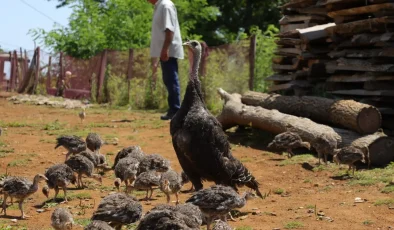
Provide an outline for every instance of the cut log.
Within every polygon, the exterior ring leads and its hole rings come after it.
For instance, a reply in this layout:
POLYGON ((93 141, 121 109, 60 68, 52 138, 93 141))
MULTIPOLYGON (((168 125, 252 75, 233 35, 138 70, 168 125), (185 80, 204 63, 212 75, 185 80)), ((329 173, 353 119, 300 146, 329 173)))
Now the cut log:
POLYGON ((351 58, 363 58, 384 57, 394 57, 394 48, 382 48, 378 49, 346 49, 338 51, 332 51, 327 54, 332 58, 348 57, 351 58))
POLYGON ((337 101, 325 98, 308 96, 299 97, 289 96, 283 96, 276 94, 268 94, 249 91, 242 96, 242 103, 247 105, 258 106, 268 109, 274 109, 287 114, 309 118, 317 122, 338 125, 352 130, 362 134, 367 134, 376 132, 381 126, 381 115, 378 109, 372 106, 351 100, 339 100, 337 101))
POLYGON ((330 76, 327 80, 327 82, 359 82, 378 81, 394 81, 394 76, 390 75, 386 75, 382 74, 378 75, 374 75, 371 73, 365 73, 361 74, 345 75, 340 74, 338 75, 334 75, 330 76))
POLYGON ((328 15, 329 16, 333 18, 339 16, 347 16, 365 14, 370 14, 376 12, 378 12, 384 10, 394 9, 394 4, 392 3, 385 3, 383 4, 378 4, 370 5, 359 7, 347 9, 344 9, 336 11, 329 12, 328 15))
POLYGON ((259 107, 242 104, 241 99, 242 96, 238 94, 228 94, 225 90, 219 89, 219 94, 225 101, 223 109, 221 113, 217 118, 225 130, 237 125, 250 126, 277 134, 290 130, 298 133, 303 140, 312 143, 320 135, 332 135, 337 141, 339 147, 343 147, 351 145, 358 146, 363 146, 367 145, 369 147, 372 165, 381 166, 386 165, 394 159, 394 140, 379 132, 363 137, 352 131, 341 129, 335 129, 328 126, 316 123, 307 118, 302 118, 282 113, 276 110, 270 110, 259 107))
POLYGON ((342 70, 355 71, 376 72, 388 72, 393 73, 394 71, 394 64, 374 64, 372 60, 349 59, 345 58, 340 58, 337 60, 326 63, 326 69, 328 73, 333 73, 336 71, 342 70))
POLYGON ((394 96, 394 90, 377 90, 373 91, 363 90, 353 89, 355 90, 346 90, 328 91, 328 92, 332 94, 345 95, 364 96, 394 96))

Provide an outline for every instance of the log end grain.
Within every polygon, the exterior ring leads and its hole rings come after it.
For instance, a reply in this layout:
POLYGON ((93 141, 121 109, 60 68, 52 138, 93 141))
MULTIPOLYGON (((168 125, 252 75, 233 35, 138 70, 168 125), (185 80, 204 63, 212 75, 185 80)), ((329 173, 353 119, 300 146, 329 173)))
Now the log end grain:
POLYGON ((386 137, 385 138, 384 136, 377 139, 372 143, 369 146, 371 164, 375 166, 385 166, 391 162, 394 161, 394 138, 386 137))
POLYGON ((375 132, 381 127, 382 123, 382 119, 381 114, 377 108, 372 106, 370 106, 364 108, 360 110, 357 116, 357 124, 359 131, 360 134, 370 134, 375 132))

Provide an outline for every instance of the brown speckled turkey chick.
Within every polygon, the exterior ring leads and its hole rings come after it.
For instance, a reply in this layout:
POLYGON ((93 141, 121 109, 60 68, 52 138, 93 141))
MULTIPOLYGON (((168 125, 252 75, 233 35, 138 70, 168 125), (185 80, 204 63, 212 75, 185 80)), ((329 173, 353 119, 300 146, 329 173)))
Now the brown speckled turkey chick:
POLYGON ((27 217, 28 217, 24 212, 23 207, 23 203, 25 199, 34 193, 38 190, 38 185, 40 181, 47 180, 45 176, 41 174, 37 174, 34 178, 33 182, 32 182, 26 178, 22 177, 7 177, 4 182, 2 192, 4 195, 1 213, 4 212, 4 215, 7 216, 6 211, 7 206, 6 205, 6 201, 8 197, 13 198, 15 198, 19 200, 19 208, 21 212, 21 218, 23 219, 27 217))
POLYGON ((72 214, 66 209, 62 208, 56 208, 53 212, 51 216, 51 226, 56 230, 71 230, 73 226, 74 223, 72 214))
POLYGON ((350 146, 347 147, 344 147, 340 149, 336 149, 334 153, 334 161, 338 164, 346 164, 349 166, 348 171, 353 168, 353 174, 354 176, 355 167, 354 163, 358 161, 360 161, 366 164, 364 152, 361 150, 357 148, 350 146))
POLYGON ((115 230, 108 224, 107 223, 107 222, 99 220, 94 220, 87 225, 86 226, 84 229, 85 230, 115 230))
POLYGON ((176 172, 172 170, 168 170, 167 172, 162 173, 159 183, 160 183, 160 190, 164 193, 166 194, 167 199, 167 203, 170 203, 170 196, 171 194, 175 194, 176 198, 176 204, 179 204, 179 200, 178 196, 180 191, 182 187, 185 182, 183 181, 181 176, 176 172))
POLYGON ((300 136, 296 133, 287 131, 279 134, 275 136, 273 141, 272 142, 268 144, 268 148, 273 148, 271 147, 285 149, 288 153, 288 157, 292 157, 294 155, 292 151, 292 149, 303 147, 309 149, 310 149, 310 144, 307 142, 303 142, 300 136))
POLYGON ((228 223, 223 221, 219 219, 220 220, 216 220, 216 222, 212 230, 233 230, 233 228, 231 228, 231 227, 228 223))
POLYGON ((159 172, 165 172, 170 169, 170 161, 158 154, 148 154, 150 155, 145 155, 145 156, 141 161, 139 166, 139 170, 138 174, 152 170, 159 172))
POLYGON ((151 230, 155 229, 159 230, 188 229, 200 229, 202 221, 202 216, 201 212, 198 207, 192 204, 183 204, 175 206, 165 205, 162 204, 157 206, 150 210, 140 222, 137 229, 142 230, 151 230))
POLYGON ((49 189, 53 189, 55 190, 55 194, 53 200, 56 201, 56 198, 59 192, 59 188, 63 189, 65 202, 66 201, 67 203, 67 187, 70 183, 75 184, 77 179, 75 175, 73 170, 66 164, 56 164, 47 169, 46 173, 45 171, 45 175, 47 178, 47 187, 44 187, 43 190, 44 195, 48 198, 49 193, 49 189))
POLYGON ((89 133, 86 138, 86 144, 88 149, 95 153, 100 153, 100 149, 102 146, 104 142, 101 138, 97 133, 89 133))
POLYGON ((105 222, 103 221, 98 220, 94 220, 85 227, 84 230, 114 230, 114 228, 113 228, 105 222))
POLYGON ((125 182, 126 188, 133 183, 137 176, 139 164, 139 161, 136 159, 131 157, 127 157, 119 160, 119 161, 115 167, 115 170, 114 168, 116 178, 119 178, 120 180, 125 182))
POLYGON ((129 189, 146 190, 146 197, 142 200, 150 200, 153 194, 153 186, 159 186, 160 177, 161 177, 160 173, 159 173, 155 171, 146 171, 148 172, 144 172, 137 176, 136 180, 133 183, 131 187, 129 187, 127 192, 130 192, 129 189), (151 193, 150 196, 148 196, 149 192, 150 189, 151 193))
POLYGON ((201 211, 206 218, 207 222, 207 230, 211 230, 210 225, 215 217, 219 217, 225 221, 227 221, 226 216, 232 209, 242 208, 246 203, 246 201, 257 196, 250 192, 246 192, 240 197, 237 192, 232 188, 227 186, 219 185, 215 185, 209 188, 200 190, 194 193, 194 195, 185 202, 191 203, 199 207, 201 211))
POLYGON ((322 134, 316 138, 313 142, 312 145, 318 153, 319 163, 320 165, 320 160, 324 154, 324 161, 327 165, 327 156, 330 155, 334 155, 334 151, 337 147, 337 141, 335 137, 331 135, 327 134, 322 134))
POLYGON ((94 169, 94 165, 93 162, 86 157, 78 154, 71 157, 65 162, 72 170, 78 174, 77 183, 78 188, 83 188, 84 186, 82 179, 82 175, 85 175, 94 179, 101 183, 102 183, 102 178, 100 175, 96 174, 93 173, 94 169))
POLYGON ((92 220, 101 220, 110 223, 110 225, 116 229, 121 229, 123 225, 131 224, 137 221, 141 218, 142 214, 142 206, 134 197, 121 193, 114 193, 116 194, 111 194, 103 198, 98 207, 96 211, 93 213, 92 220))
POLYGON ((85 150, 86 150, 86 144, 80 137, 73 135, 65 135, 57 138, 57 144, 55 147, 56 150, 59 146, 62 146, 68 150, 68 152, 66 155, 66 161, 70 155, 79 153, 85 150))
POLYGON ((145 157, 145 155, 142 151, 140 146, 130 146, 125 148, 124 148, 120 151, 117 154, 114 161, 113 169, 115 168, 120 159, 127 157, 132 157, 140 161, 145 157))

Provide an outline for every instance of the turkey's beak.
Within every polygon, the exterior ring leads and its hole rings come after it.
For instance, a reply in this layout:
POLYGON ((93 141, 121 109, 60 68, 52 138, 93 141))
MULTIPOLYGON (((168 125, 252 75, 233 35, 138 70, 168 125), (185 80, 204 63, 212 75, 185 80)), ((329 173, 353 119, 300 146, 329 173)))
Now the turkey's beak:
POLYGON ((188 46, 190 46, 190 41, 187 41, 183 43, 183 45, 188 46))

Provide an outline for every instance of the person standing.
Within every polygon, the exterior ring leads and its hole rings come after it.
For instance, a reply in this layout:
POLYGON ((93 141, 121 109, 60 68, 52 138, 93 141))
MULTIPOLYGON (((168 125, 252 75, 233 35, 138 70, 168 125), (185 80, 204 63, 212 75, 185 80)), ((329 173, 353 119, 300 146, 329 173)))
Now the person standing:
POLYGON ((158 65, 157 58, 160 58, 160 62, 162 70, 162 78, 168 92, 168 104, 169 108, 166 114, 161 116, 161 120, 170 120, 180 108, 180 87, 178 73, 178 59, 184 59, 184 53, 181 36, 176 7, 171 0, 147 0, 154 5, 154 13, 152 23, 151 34, 150 55, 153 60, 155 68, 158 65))

